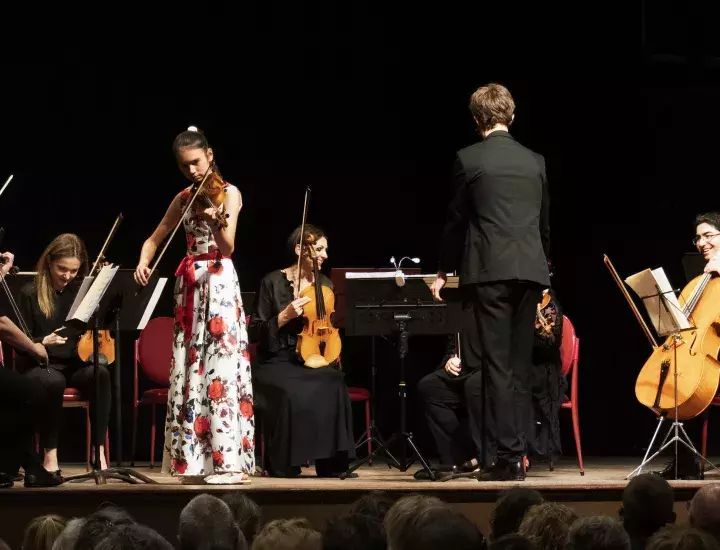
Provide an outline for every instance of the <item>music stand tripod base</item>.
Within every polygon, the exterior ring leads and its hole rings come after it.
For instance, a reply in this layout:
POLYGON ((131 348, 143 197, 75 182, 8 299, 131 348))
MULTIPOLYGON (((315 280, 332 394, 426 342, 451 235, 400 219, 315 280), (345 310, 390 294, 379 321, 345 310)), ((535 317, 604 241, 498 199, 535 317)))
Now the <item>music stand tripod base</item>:
POLYGON ((158 484, 157 481, 129 468, 117 467, 112 467, 105 470, 101 470, 93 468, 93 470, 84 474, 80 474, 64 478, 65 482, 77 483, 89 480, 94 480, 97 485, 106 484, 108 479, 115 479, 133 484, 145 483, 154 484, 158 484))
MULTIPOLYGON (((151 300, 151 292, 159 282, 157 277, 144 289, 137 291, 137 284, 134 280, 134 271, 129 269, 117 269, 114 276, 110 279, 100 301, 88 322, 93 333, 93 376, 95 384, 95 398, 100 395, 99 378, 99 347, 98 332, 100 328, 100 317, 104 328, 114 328, 116 332, 116 369, 120 368, 120 356, 119 351, 120 331, 126 327, 122 323, 128 323, 130 328, 136 328, 139 320, 149 308, 155 308, 151 300)), ((158 484, 157 481, 130 468, 122 467, 112 467, 102 470, 100 459, 99 442, 94 443, 95 458, 92 471, 64 478, 65 482, 81 482, 93 479, 97 485, 105 484, 108 479, 115 479, 133 484, 143 483, 158 484)), ((99 407, 95 407, 94 423, 99 423, 99 407)), ((92 284, 86 295, 92 293, 95 289, 96 280, 92 284)), ((76 320, 66 320, 69 325, 78 324, 76 320)), ((118 426, 120 426, 119 418, 121 411, 117 410, 118 426)))
POLYGON ((381 452, 389 453, 387 449, 395 440, 400 440, 401 450, 399 461, 390 455, 389 467, 395 467, 405 473, 413 463, 415 456, 419 459, 430 480, 435 481, 436 477, 412 439, 412 434, 406 428, 406 409, 407 387, 405 376, 405 360, 408 350, 409 335, 430 334, 445 335, 459 332, 461 316, 460 303, 435 303, 428 287, 422 278, 408 278, 403 286, 397 285, 393 277, 383 278, 372 276, 366 278, 357 273, 352 278, 348 277, 346 281, 347 310, 346 335, 381 335, 398 334, 397 346, 400 366, 400 380, 398 385, 400 401, 400 429, 366 457, 353 464, 339 479, 345 479, 355 470, 381 452), (405 445, 409 445, 412 452, 408 460, 405 445))

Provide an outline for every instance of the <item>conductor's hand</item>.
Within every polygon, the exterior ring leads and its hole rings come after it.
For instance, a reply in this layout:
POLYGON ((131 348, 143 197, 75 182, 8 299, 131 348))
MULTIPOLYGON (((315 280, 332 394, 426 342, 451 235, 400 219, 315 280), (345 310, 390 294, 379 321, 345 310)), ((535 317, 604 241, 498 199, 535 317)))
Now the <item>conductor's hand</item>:
POLYGON ((48 360, 48 356, 47 351, 44 345, 40 343, 34 343, 33 345, 35 352, 35 357, 42 363, 47 364, 48 360))
POLYGON ((14 258, 14 254, 9 252, 5 252, 1 254, 0 253, 0 257, 5 258, 5 263, 1 265, 0 272, 0 276, 4 277, 9 272, 13 265, 14 258))
POLYGON ((309 297, 302 297, 295 300, 289 304, 283 311, 286 320, 290 320, 297 317, 301 316, 303 313, 303 306, 311 301, 309 297))
POLYGON ((453 356, 446 361, 445 367, 445 371, 452 375, 457 376, 460 374, 461 368, 461 360, 457 356, 453 356))
POLYGON ((42 343, 43 346, 58 346, 63 344, 67 341, 67 337, 63 337, 54 332, 43 338, 42 343))
POLYGON ((134 276, 135 281, 139 284, 143 286, 147 285, 149 281, 150 269, 147 265, 143 264, 139 264, 136 269, 134 276))
POLYGON ((445 273, 441 272, 437 272, 436 278, 431 287, 431 292, 434 300, 438 302, 444 302, 440 295, 440 291, 445 285, 447 281, 447 277, 445 273))

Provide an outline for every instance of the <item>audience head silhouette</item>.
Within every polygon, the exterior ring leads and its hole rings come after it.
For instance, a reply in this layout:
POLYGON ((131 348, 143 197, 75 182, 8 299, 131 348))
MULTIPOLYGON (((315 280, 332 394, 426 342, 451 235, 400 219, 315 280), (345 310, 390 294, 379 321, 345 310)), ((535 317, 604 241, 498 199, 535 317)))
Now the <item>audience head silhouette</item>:
POLYGON ((180 513, 178 537, 180 550, 238 550, 248 548, 245 539, 236 523, 233 515, 227 504, 217 497, 207 494, 201 494, 192 499, 180 513))
POLYGON ((494 540, 504 535, 518 532, 521 523, 528 509, 533 506, 544 502, 542 495, 537 491, 532 489, 520 487, 514 487, 505 492, 498 500, 491 516, 491 531, 490 538, 494 540))

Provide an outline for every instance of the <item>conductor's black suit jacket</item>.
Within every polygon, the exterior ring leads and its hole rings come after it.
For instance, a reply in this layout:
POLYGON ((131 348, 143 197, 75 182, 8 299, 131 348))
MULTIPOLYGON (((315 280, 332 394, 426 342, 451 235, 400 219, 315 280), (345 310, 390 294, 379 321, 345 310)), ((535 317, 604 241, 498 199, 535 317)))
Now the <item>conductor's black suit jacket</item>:
POLYGON ((439 270, 445 272, 457 271, 462 285, 516 280, 535 282, 545 286, 550 285, 548 263, 550 241, 549 218, 549 201, 544 158, 518 143, 507 131, 494 131, 482 141, 458 151, 455 164, 455 193, 448 210, 448 219, 442 237, 439 270))

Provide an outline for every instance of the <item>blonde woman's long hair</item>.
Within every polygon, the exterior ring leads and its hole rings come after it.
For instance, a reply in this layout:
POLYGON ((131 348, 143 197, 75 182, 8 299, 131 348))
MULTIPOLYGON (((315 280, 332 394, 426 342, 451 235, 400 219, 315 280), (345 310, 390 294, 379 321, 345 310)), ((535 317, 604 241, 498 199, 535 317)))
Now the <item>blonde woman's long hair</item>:
POLYGON ((48 320, 55 313, 55 306, 54 291, 51 280, 50 267, 51 262, 65 258, 77 258, 81 263, 78 273, 78 277, 83 277, 87 274, 88 266, 88 258, 85 246, 81 239, 74 234, 66 233, 58 236, 50 243, 41 256, 36 266, 35 286, 37 293, 39 307, 48 320))

